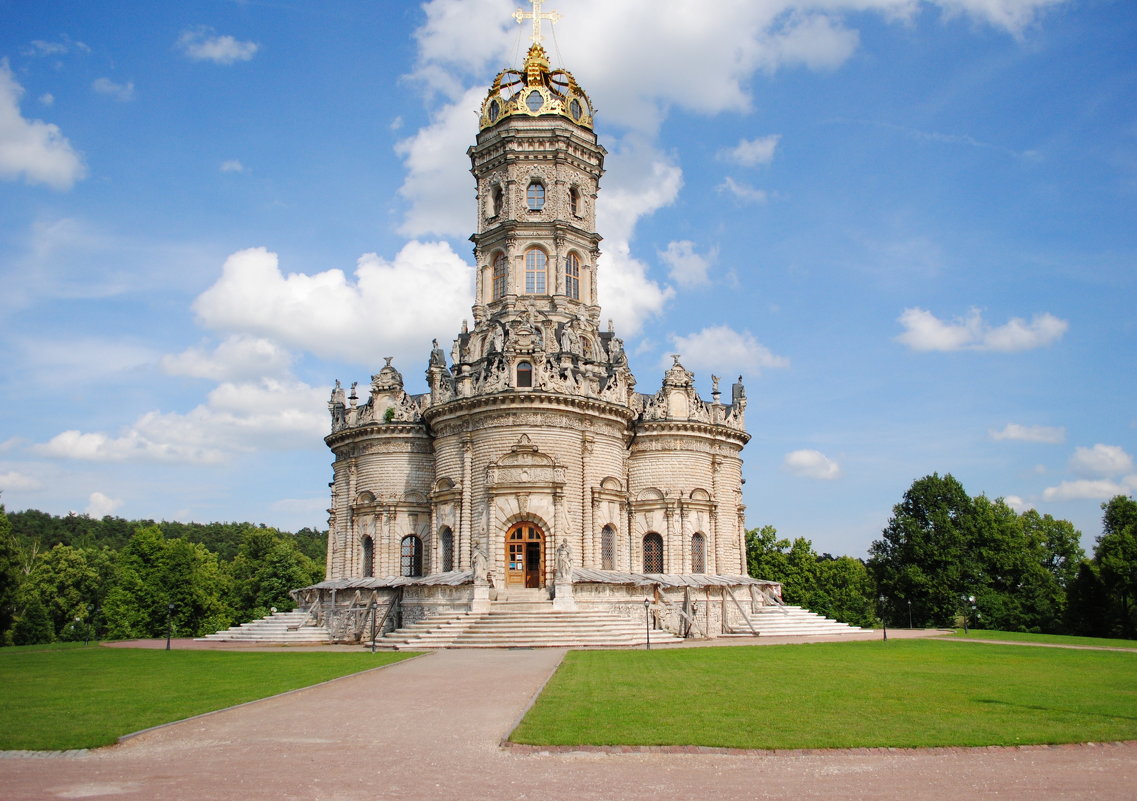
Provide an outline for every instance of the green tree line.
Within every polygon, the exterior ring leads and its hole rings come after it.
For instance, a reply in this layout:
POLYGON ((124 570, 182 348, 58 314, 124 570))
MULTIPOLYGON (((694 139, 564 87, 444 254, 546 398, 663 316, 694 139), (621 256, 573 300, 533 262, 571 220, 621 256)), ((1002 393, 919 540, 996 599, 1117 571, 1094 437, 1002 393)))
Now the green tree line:
POLYGON ((0 504, 0 644, 28 644, 68 640, 164 637, 170 624, 174 636, 199 636, 268 614, 270 609, 289 610, 295 606, 287 591, 322 580, 327 534, 309 529, 293 533, 249 523, 192 523, 132 521, 110 516, 99 519, 78 515, 56 516, 33 510, 7 513, 0 504))
POLYGON ((748 568, 751 576, 783 582, 783 600, 850 624, 864 626, 879 620, 893 626, 970 626, 989 629, 1133 638, 1137 629, 1137 501, 1119 495, 1103 505, 1103 529, 1089 558, 1080 545, 1081 535, 1071 523, 1031 509, 1018 514, 1002 500, 969 495, 953 476, 933 474, 916 480, 895 507, 881 537, 870 545, 868 562, 846 556, 817 555, 808 539, 779 539, 772 525, 747 532, 748 568))

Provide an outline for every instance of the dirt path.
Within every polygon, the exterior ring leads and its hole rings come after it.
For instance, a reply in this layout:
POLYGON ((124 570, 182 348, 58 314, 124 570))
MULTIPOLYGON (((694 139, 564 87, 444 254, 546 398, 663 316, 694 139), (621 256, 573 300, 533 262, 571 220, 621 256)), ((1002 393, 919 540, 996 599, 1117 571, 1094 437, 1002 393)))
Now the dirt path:
POLYGON ((823 753, 751 754, 534 752, 498 746, 561 658, 560 650, 454 651, 432 654, 314 688, 155 730, 110 748, 62 756, 6 756, 0 759, 0 798, 10 801, 29 799, 237 799, 241 801, 474 798, 551 800, 736 798, 759 799, 1005 799, 1029 801, 1048 799, 1133 799, 1137 793, 1137 744, 1011 749, 860 750, 823 753))

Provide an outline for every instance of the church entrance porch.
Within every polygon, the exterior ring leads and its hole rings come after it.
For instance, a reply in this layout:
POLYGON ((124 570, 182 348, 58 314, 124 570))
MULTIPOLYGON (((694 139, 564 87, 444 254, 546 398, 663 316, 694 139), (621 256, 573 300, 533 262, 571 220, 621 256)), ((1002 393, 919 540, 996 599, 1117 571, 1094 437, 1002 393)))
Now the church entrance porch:
POLYGON ((506 535, 506 588, 542 588, 545 584, 544 568, 545 556, 544 550, 545 540, 542 529, 530 522, 520 522, 511 527, 506 535))

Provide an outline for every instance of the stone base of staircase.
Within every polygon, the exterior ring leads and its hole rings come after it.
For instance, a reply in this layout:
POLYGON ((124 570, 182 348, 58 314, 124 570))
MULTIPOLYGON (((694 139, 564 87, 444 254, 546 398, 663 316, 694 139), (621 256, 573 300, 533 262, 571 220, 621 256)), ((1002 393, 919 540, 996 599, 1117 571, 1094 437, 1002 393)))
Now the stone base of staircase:
POLYGON ((307 626, 302 625, 307 617, 307 612, 299 610, 291 612, 280 612, 196 639, 200 641, 225 642, 238 642, 256 644, 318 645, 331 643, 331 636, 325 627, 307 626))
MULTIPOLYGON (((487 612, 440 615, 408 625, 383 637, 377 644, 398 650, 418 650, 448 648, 530 648, 547 647, 595 648, 645 647, 646 627, 604 610, 556 611, 551 600, 523 591, 512 591, 500 595, 487 612)), ((651 645, 684 642, 680 638, 666 631, 652 630, 651 645)))
MULTIPOLYGON (((855 627, 826 617, 797 606, 764 606, 757 612, 749 616, 760 636, 822 636, 865 633, 872 630, 855 627)), ((724 636, 737 637, 750 637, 755 636, 748 629, 724 636)))

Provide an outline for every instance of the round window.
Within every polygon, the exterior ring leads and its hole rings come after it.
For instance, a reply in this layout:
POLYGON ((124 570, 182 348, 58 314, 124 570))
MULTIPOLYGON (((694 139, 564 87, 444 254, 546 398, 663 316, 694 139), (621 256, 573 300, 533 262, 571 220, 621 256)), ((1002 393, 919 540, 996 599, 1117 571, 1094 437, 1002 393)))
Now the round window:
POLYGON ((539 111, 544 104, 544 99, 540 92, 536 90, 532 90, 526 97, 526 104, 531 113, 535 113, 539 111))

